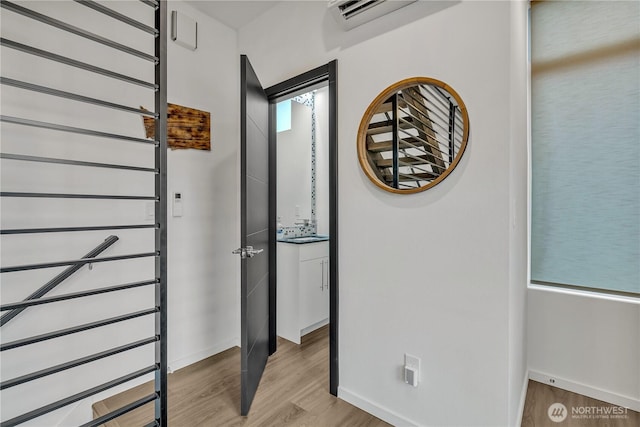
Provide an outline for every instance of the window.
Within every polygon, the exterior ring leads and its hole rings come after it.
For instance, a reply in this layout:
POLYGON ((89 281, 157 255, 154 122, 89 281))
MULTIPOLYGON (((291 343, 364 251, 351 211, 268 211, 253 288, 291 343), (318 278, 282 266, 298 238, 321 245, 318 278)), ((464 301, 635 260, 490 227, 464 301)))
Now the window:
POLYGON ((289 99, 277 103, 276 119, 277 123, 276 128, 277 132, 281 132, 291 130, 291 100, 289 99))
POLYGON ((624 1, 564 1, 560 2, 533 2, 531 13, 531 91, 532 163, 531 238, 531 278, 533 282, 574 286, 636 294, 640 294, 640 24, 640 3, 624 1))

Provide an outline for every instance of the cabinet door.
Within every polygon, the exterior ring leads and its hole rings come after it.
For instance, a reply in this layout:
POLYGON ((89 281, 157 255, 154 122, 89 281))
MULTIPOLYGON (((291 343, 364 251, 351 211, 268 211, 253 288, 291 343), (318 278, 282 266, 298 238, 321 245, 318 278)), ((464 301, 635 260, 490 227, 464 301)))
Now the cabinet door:
POLYGON ((300 324, 300 328, 303 329, 328 317, 328 258, 311 259, 300 263, 300 309, 299 314, 300 324))

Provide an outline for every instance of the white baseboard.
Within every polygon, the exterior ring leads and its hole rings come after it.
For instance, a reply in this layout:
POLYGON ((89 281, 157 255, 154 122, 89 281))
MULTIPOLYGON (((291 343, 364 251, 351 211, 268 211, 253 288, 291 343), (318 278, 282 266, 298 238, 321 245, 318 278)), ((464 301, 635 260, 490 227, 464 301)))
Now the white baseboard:
POLYGON ((219 353, 233 347, 238 346, 238 340, 235 336, 234 338, 220 342, 215 345, 190 355, 179 358, 169 362, 168 372, 171 373, 185 367, 219 353))
POLYGON ((386 422, 398 427, 416 427, 420 425, 388 409, 378 405, 340 386, 338 388, 338 397, 343 400, 377 417, 386 422))
POLYGON ((630 397, 618 394, 573 381, 564 379, 548 374, 535 371, 529 371, 529 379, 536 381, 589 397, 636 411, 640 411, 640 400, 630 397))
POLYGON ((529 371, 527 370, 524 375, 523 384, 521 392, 520 401, 518 411, 518 417, 515 425, 519 427, 521 426, 524 410, 528 388, 529 371))
POLYGON ((303 336, 309 333, 326 325, 329 324, 329 318, 327 318, 305 328, 300 331, 300 336, 303 336))

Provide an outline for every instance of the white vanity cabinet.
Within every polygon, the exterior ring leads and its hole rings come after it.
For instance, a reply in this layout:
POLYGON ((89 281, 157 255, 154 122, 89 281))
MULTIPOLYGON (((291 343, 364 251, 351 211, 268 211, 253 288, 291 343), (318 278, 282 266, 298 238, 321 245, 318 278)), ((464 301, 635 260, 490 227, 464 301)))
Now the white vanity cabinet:
POLYGON ((327 324, 329 319, 329 241, 323 241, 300 244, 277 242, 277 312, 276 319, 278 335, 300 345, 300 338, 307 333, 327 324))

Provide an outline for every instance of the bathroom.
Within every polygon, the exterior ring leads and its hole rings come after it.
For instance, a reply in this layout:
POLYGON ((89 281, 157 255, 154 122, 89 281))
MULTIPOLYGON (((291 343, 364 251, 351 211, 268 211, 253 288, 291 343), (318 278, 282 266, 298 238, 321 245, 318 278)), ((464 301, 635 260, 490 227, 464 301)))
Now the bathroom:
POLYGON ((277 103, 277 250, 277 334, 299 345, 302 336, 329 323, 329 194, 328 157, 329 153, 328 134, 328 87, 325 82, 321 87, 303 89, 304 93, 290 95, 277 103))

